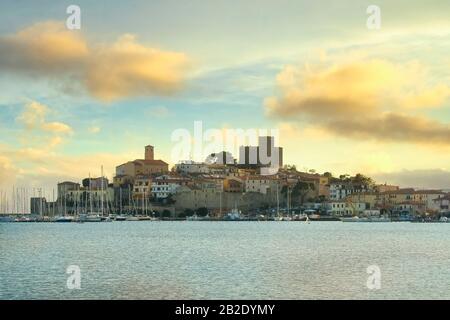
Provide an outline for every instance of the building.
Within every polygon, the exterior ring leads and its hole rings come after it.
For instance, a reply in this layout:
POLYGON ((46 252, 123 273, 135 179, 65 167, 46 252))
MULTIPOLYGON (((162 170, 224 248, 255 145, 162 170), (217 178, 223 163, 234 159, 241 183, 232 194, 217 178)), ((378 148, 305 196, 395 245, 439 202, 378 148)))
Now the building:
POLYGON ((328 204, 328 214, 335 216, 361 216, 366 215, 367 210, 370 210, 367 203, 363 202, 338 201, 330 201, 328 204))
POLYGON ((85 188, 89 188, 92 190, 101 190, 102 188, 106 188, 109 184, 109 180, 105 177, 98 177, 96 178, 86 178, 82 180, 82 186, 85 188))
POLYGON ((330 198, 330 190, 329 179, 327 176, 321 175, 317 173, 297 172, 295 175, 298 177, 299 181, 308 182, 314 184, 314 189, 309 193, 309 198, 313 198, 322 197, 326 199, 330 198))
POLYGON ((399 186, 391 185, 389 185, 385 183, 386 184, 381 184, 375 185, 374 190, 379 193, 381 193, 389 191, 396 191, 400 189, 399 186))
POLYGON ((193 186, 200 190, 211 190, 213 189, 220 192, 223 192, 223 181, 224 179, 220 177, 210 176, 201 176, 203 177, 196 178, 192 183, 193 186))
POLYGON ((170 195, 176 194, 177 189, 181 186, 189 184, 190 180, 185 178, 167 175, 157 176, 152 182, 151 187, 151 192, 153 197, 157 199, 166 199, 170 195))
POLYGON ((367 209, 374 209, 379 207, 378 202, 379 198, 378 193, 374 192, 362 192, 360 193, 354 193, 349 195, 344 199, 347 201, 353 203, 366 203, 367 205, 367 209))
POLYGON ((30 213, 36 215, 48 215, 48 205, 45 197, 31 197, 30 200, 30 213))
POLYGON ((244 181, 239 178, 235 177, 226 177, 223 181, 223 188, 224 192, 235 193, 242 193, 244 190, 244 181))
POLYGON ((206 174, 210 172, 208 165, 206 163, 190 161, 183 161, 175 165, 175 172, 183 174, 206 174))
POLYGON ((440 211, 440 207, 436 201, 435 200, 446 196, 446 193, 441 190, 416 190, 413 195, 413 201, 424 205, 426 211, 431 212, 438 212, 440 211))
POLYGON ((168 164, 162 160, 154 160, 154 147, 149 145, 145 147, 145 159, 137 159, 120 165, 116 167, 116 176, 129 176, 133 178, 139 175, 151 175, 164 173, 168 172, 168 164))
POLYGON ((222 151, 223 152, 213 153, 207 157, 206 162, 209 164, 213 164, 232 165, 236 164, 236 160, 235 160, 230 152, 222 151))
POLYGON ((133 199, 147 199, 151 197, 152 193, 152 177, 147 175, 139 175, 135 178, 134 182, 132 195, 133 199))
POLYGON ((211 189, 204 189, 202 190, 195 186, 180 186, 174 196, 176 212, 181 212, 187 209, 195 210, 203 207, 209 210, 211 216, 222 216, 231 210, 236 208, 244 213, 249 213, 258 208, 276 204, 275 200, 270 203, 265 195, 257 193, 245 193, 223 192, 213 188, 211 189))
POLYGON ((259 166, 276 168, 277 169, 283 166, 283 149, 280 147, 275 147, 275 138, 272 136, 263 136, 258 138, 258 146, 240 146, 239 151, 239 164, 246 166, 259 166))
POLYGON ((110 211, 114 203, 114 189, 112 184, 102 189, 90 189, 84 187, 67 191, 64 197, 58 199, 56 205, 59 212, 63 212, 66 214, 70 214, 92 212, 100 212, 102 207, 105 212, 110 211))
POLYGON ((277 193, 277 187, 279 192, 281 192, 281 183, 277 176, 249 176, 245 178, 245 192, 255 192, 263 194, 267 194, 271 192, 277 193))
POLYGON ((438 209, 439 213, 450 213, 450 195, 448 192, 445 196, 438 198, 434 200, 435 204, 435 205, 438 209))
POLYGON ((219 164, 212 164, 208 166, 209 170, 209 174, 222 177, 233 176, 237 176, 238 174, 238 168, 234 166, 219 164))
POLYGON ((401 189, 379 193, 378 197, 378 201, 379 205, 386 206, 391 206, 412 201, 413 201, 414 197, 415 190, 412 188, 404 188, 402 189, 401 189))
POLYGON ((349 195, 353 194, 354 193, 360 193, 372 191, 369 185, 344 181, 336 181, 330 183, 330 199, 334 201, 343 199, 349 195))
POLYGON ((80 188, 80 184, 78 183, 73 182, 69 181, 65 181, 57 184, 57 195, 58 199, 63 199, 70 191, 79 190, 80 188))

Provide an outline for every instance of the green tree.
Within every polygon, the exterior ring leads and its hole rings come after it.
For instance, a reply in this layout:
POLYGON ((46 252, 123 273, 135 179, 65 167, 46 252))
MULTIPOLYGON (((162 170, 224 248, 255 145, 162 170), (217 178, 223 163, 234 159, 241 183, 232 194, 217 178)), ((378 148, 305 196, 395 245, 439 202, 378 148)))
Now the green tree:
POLYGON ((284 165, 283 168, 284 169, 288 171, 296 172, 297 170, 295 165, 284 165))
POLYGON ((294 187, 293 192, 293 196, 299 198, 300 202, 300 204, 303 204, 305 201, 306 196, 308 195, 310 191, 314 191, 315 189, 315 187, 313 183, 311 182, 299 181, 294 187))
POLYGON ((170 218, 172 215, 171 211, 166 209, 165 208, 162 212, 162 217, 165 218, 170 218))
POLYGON ((196 210, 196 214, 201 217, 203 217, 207 215, 208 213, 208 209, 205 207, 201 207, 196 210))
POLYGON ((191 209, 185 209, 184 211, 178 214, 178 217, 183 218, 190 216, 192 216, 195 212, 191 209))
POLYGON ((333 176, 331 172, 326 172, 322 175, 330 179, 331 178, 333 178, 333 176))
MULTIPOLYGON (((302 181, 298 181, 294 186, 289 187, 291 200, 293 205, 298 204, 303 204, 305 201, 305 199, 309 192, 315 190, 315 185, 311 182, 302 181)), ((287 195, 288 188, 287 186, 283 186, 281 190, 281 194, 286 195, 287 195)))
POLYGON ((173 196, 174 195, 170 194, 166 197, 165 202, 165 204, 170 205, 175 203, 176 202, 173 198, 173 196))
POLYGON ((353 177, 352 178, 352 182, 357 183, 363 185, 373 185, 374 183, 373 179, 369 177, 359 173, 358 173, 353 177))

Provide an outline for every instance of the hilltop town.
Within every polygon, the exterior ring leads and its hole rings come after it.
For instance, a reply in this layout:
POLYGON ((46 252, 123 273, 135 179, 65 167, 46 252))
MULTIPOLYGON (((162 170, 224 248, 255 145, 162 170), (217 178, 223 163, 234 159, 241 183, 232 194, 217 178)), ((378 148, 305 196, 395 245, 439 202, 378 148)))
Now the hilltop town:
POLYGON ((85 178, 81 183, 69 181, 58 183, 57 201, 51 202, 42 197, 32 197, 30 205, 31 213, 43 216, 66 215, 77 215, 83 212, 100 212, 109 215, 148 216, 166 219, 183 219, 193 217, 223 218, 234 211, 247 218, 260 219, 293 219, 308 216, 313 219, 338 219, 344 217, 388 217, 392 220, 437 219, 447 215, 449 211, 450 194, 440 190, 418 190, 385 184, 378 184, 369 177, 360 174, 335 177, 329 172, 320 173, 298 171, 295 166, 283 165, 283 149, 273 145, 273 137, 260 137, 258 147, 246 146, 240 147, 239 161, 228 152, 213 154, 204 162, 196 162, 191 160, 181 161, 170 169, 168 163, 159 159, 154 159, 154 147, 150 145, 145 147, 144 159, 137 159, 118 165, 112 182, 105 177, 85 178), (265 152, 277 155, 276 167, 271 163, 262 164, 259 158, 261 143, 269 145, 265 152), (271 174, 266 174, 268 167, 277 169, 271 174))

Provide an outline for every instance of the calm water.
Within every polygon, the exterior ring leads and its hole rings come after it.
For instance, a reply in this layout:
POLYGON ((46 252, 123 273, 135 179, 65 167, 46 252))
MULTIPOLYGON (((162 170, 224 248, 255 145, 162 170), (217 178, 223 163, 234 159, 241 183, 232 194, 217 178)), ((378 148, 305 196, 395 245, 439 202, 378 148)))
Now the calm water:
POLYGON ((237 299, 378 299, 383 298, 404 299, 450 299, 450 224, 372 223, 315 222, 308 224, 295 222, 127 222, 70 224, 44 223, 0 223, 0 299, 7 299, 237 299), (78 265, 81 270, 81 290, 68 290, 66 285, 68 265, 78 265), (366 285, 368 275, 365 270, 371 264, 381 268, 381 290, 369 290, 366 285))

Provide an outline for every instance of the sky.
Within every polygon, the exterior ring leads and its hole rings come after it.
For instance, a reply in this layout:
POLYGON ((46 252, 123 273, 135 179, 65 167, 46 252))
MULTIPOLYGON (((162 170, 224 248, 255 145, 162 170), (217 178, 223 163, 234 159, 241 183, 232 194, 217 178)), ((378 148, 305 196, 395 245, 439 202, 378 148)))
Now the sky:
POLYGON ((279 145, 284 148, 284 163, 294 164, 301 170, 330 171, 336 175, 362 173, 372 176, 379 182, 422 188, 450 188, 450 34, 450 1, 354 1, 246 0, 242 1, 202 0, 182 1, 3 1, 0 6, 0 189, 9 189, 12 185, 50 190, 61 180, 79 181, 88 175, 99 176, 101 165, 111 180, 118 164, 143 157, 144 145, 155 145, 155 157, 172 164, 181 159, 173 156, 175 145, 172 134, 179 129, 194 130, 194 121, 201 121, 204 129, 278 129, 279 145), (66 8, 73 3, 81 8, 81 29, 68 30, 66 8), (369 29, 367 7, 374 4, 380 8, 380 29, 369 29))

